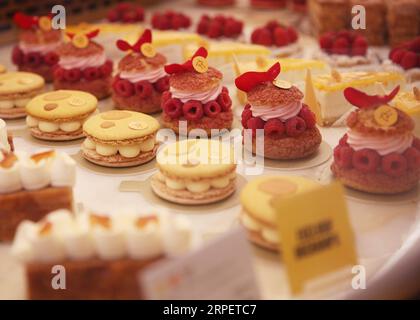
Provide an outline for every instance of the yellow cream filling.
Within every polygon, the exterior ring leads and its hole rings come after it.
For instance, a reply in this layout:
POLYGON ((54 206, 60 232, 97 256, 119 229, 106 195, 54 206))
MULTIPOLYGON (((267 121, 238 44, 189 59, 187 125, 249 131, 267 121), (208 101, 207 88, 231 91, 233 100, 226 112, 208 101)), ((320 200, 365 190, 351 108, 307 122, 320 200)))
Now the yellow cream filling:
POLYGON ((22 98, 24 99, 8 100, 0 100, 0 109, 11 109, 16 107, 17 108, 22 108, 26 107, 26 106, 31 99, 32 98, 22 98))
POLYGON ((73 121, 67 122, 57 123, 41 120, 39 120, 29 115, 26 118, 26 123, 29 128, 33 128, 37 127, 40 131, 44 132, 49 133, 55 132, 60 130, 66 132, 74 132, 78 130, 82 127, 83 122, 81 121, 73 121))
POLYGON ((99 155, 104 156, 113 156, 119 154, 124 157, 129 158, 133 158, 138 156, 142 152, 148 152, 153 150, 155 146, 155 139, 151 138, 138 144, 127 145, 121 146, 114 146, 96 143, 87 137, 83 143, 84 147, 90 150, 95 150, 99 155))
POLYGON ((243 210, 241 215, 240 218, 242 223, 245 227, 246 228, 251 231, 260 233, 261 237, 265 240, 271 243, 277 244, 279 243, 279 239, 278 232, 276 229, 270 228, 262 224, 252 217, 244 210, 243 210))
POLYGON ((227 187, 232 180, 236 178, 236 172, 233 172, 221 177, 210 179, 205 179, 196 181, 187 179, 174 179, 167 177, 160 172, 157 174, 157 178, 169 188, 175 190, 187 190, 193 193, 199 193, 208 191, 212 188, 217 189, 221 189, 227 187))

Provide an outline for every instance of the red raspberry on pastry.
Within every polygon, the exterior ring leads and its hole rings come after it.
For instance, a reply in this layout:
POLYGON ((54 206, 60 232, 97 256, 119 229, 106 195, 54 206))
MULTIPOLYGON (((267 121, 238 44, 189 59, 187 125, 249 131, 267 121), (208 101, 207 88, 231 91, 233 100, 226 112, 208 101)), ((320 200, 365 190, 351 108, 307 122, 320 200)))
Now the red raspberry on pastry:
POLYGON ((401 60, 401 66, 406 70, 414 68, 417 66, 417 57, 416 53, 410 51, 406 51, 401 60))
POLYGON ((165 113, 169 116, 174 119, 177 119, 182 116, 183 112, 183 106, 182 102, 178 99, 169 98, 163 105, 163 109, 165 113))
POLYGON ((18 65, 20 65, 23 61, 23 53, 21 49, 17 46, 15 46, 12 51, 12 60, 13 64, 18 65))
POLYGON ((352 168, 352 162, 354 151, 353 149, 347 146, 337 146, 334 150, 334 160, 340 168, 348 169, 352 168))
POLYGON ((367 40, 363 37, 361 36, 357 36, 354 41, 352 45, 352 55, 355 56, 365 56, 367 53, 368 48, 368 44, 367 40))
POLYGON ((220 22, 215 20, 209 24, 208 32, 207 30, 207 36, 211 38, 217 38, 221 36, 223 32, 222 26, 220 22))
POLYGON ((392 153, 387 155, 382 158, 382 170, 388 175, 394 177, 398 177, 402 175, 406 172, 407 168, 407 161, 404 156, 401 155, 397 153, 392 153))
POLYGON ((182 108, 184 116, 187 120, 192 121, 196 121, 200 120, 203 116, 204 112, 203 107, 200 101, 192 100, 190 100, 184 104, 182 108))
POLYGON ((58 63, 59 59, 58 55, 54 52, 48 52, 44 57, 44 62, 50 66, 52 66, 58 63))
POLYGON ((26 64, 30 65, 34 67, 39 66, 42 61, 42 58, 40 53, 36 52, 32 52, 28 53, 24 56, 23 61, 26 64))
POLYGON ((288 136, 292 137, 296 137, 302 134, 306 129, 306 125, 305 121, 301 118, 297 116, 286 121, 286 132, 288 136))
POLYGON ((172 96, 170 92, 168 91, 166 91, 162 93, 162 99, 161 97, 162 103, 163 106, 164 104, 164 103, 170 99, 171 99, 172 96))
POLYGON ((281 120, 277 119, 269 119, 265 124, 264 129, 264 133, 267 135, 274 137, 279 137, 283 136, 284 133, 286 129, 285 130, 285 126, 281 120))
POLYGON ((418 150, 420 151, 420 138, 414 137, 413 144, 412 146, 418 150))
POLYGON ((241 117, 241 121, 242 125, 244 128, 248 128, 247 124, 248 120, 252 118, 252 110, 251 112, 250 107, 248 104, 247 106, 249 106, 248 108, 246 107, 245 108, 242 113, 241 117))
POLYGON ((223 92, 222 90, 222 93, 218 96, 217 101, 221 107, 223 111, 229 111, 232 105, 232 101, 230 97, 228 92, 223 92))
POLYGON ((117 93, 123 97, 129 97, 133 95, 134 93, 134 88, 133 84, 129 82, 130 81, 124 79, 120 79, 115 83, 115 87, 114 87, 117 93))
POLYGON ((253 117, 249 119, 248 118, 247 124, 247 128, 252 130, 253 135, 257 134, 256 133, 256 130, 260 129, 264 129, 265 122, 260 118, 253 117))
POLYGON ((316 118, 314 113, 310 110, 308 106, 304 105, 303 106, 299 114, 299 118, 300 117, 305 121, 306 125, 306 127, 310 129, 315 127, 316 123, 316 118))
POLYGON ((348 136, 346 133, 339 141, 339 145, 342 146, 348 146, 347 139, 348 141, 348 136))
POLYGON ((204 106, 204 114, 208 117, 213 118, 217 117, 222 110, 221 106, 215 101, 209 101, 211 102, 207 102, 204 106))
POLYGON ((140 81, 134 84, 135 91, 137 95, 138 95, 140 99, 145 99, 151 96, 153 91, 153 87, 150 83, 150 82, 143 80, 144 81, 140 81))
POLYGON ((340 37, 342 38, 339 38, 335 41, 331 50, 333 54, 344 55, 349 53, 350 45, 350 43, 348 39, 344 37, 340 37))
POLYGON ((282 47, 280 46, 285 46, 290 43, 289 35, 288 31, 285 29, 281 27, 277 27, 274 31, 274 41, 276 45, 277 46, 282 47))
POLYGON ((169 78, 167 77, 165 77, 160 79, 156 82, 155 87, 158 92, 163 92, 168 90, 169 88, 169 78))
POLYGON ((364 173, 371 173, 376 171, 380 163, 381 159, 379 155, 376 151, 368 149, 364 149, 354 152, 352 159, 352 163, 355 168, 360 171, 364 173))
POLYGON ((91 81, 96 79, 100 77, 101 75, 101 74, 98 68, 94 67, 89 67, 91 68, 87 68, 83 71, 83 75, 86 80, 91 81))
POLYGON ((406 158, 408 167, 410 170, 414 170, 420 168, 420 151, 419 151, 413 147, 409 147, 404 153, 404 157, 406 158))
POLYGON ((66 70, 64 72, 64 79, 69 82, 75 82, 80 80, 82 75, 80 69, 76 68, 72 69, 66 70))
POLYGON ((55 78, 59 80, 63 80, 65 79, 64 74, 65 74, 65 70, 61 68, 57 67, 58 68, 55 68, 53 72, 54 76, 54 78, 55 78))

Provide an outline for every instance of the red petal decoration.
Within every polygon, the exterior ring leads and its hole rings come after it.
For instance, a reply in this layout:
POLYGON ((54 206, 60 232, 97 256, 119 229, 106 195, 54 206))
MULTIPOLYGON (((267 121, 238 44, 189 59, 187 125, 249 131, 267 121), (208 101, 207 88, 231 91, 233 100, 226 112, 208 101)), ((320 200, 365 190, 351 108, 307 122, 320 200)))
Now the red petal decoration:
POLYGON ((386 104, 392 100, 398 93, 400 89, 400 86, 397 86, 390 94, 382 96, 376 95, 371 96, 365 93, 354 88, 349 87, 344 90, 344 95, 348 102, 357 107, 362 109, 369 108, 373 108, 381 105, 386 104))
POLYGON ((66 35, 71 39, 73 39, 75 35, 75 33, 66 32, 66 35))
POLYGON ((237 88, 245 92, 249 92, 251 90, 259 84, 265 82, 271 82, 275 80, 281 71, 281 67, 279 62, 277 62, 268 70, 264 72, 257 72, 253 71, 244 73, 235 79, 235 84, 237 88))
POLYGON ((117 46, 119 50, 123 51, 127 51, 133 48, 132 47, 128 42, 127 42, 123 40, 119 40, 116 42, 116 46, 117 46))
POLYGON ((152 34, 150 29, 146 29, 138 40, 132 47, 132 49, 136 52, 140 52, 141 46, 145 43, 151 43, 152 41, 152 34))
POLYGON ((194 54, 191 59, 187 60, 184 64, 172 64, 164 66, 166 73, 170 74, 174 74, 187 71, 191 71, 193 70, 192 61, 195 57, 200 56, 204 58, 207 58, 208 54, 207 50, 203 47, 200 47, 194 54))
POLYGON ((29 29, 33 27, 33 26, 37 26, 37 24, 38 18, 36 17, 29 16, 21 12, 16 12, 13 18, 13 19, 16 25, 23 29, 29 29))
POLYGON ((94 38, 99 34, 100 30, 99 29, 95 29, 97 30, 94 30, 86 34, 86 36, 90 39, 94 38))

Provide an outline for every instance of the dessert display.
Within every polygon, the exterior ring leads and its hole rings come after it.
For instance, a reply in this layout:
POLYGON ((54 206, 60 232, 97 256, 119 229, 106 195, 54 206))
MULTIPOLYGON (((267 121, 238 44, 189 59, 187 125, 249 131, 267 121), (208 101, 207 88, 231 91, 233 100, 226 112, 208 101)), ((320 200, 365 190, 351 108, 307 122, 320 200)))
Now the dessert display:
POLYGON ((321 51, 315 52, 315 58, 323 60, 329 63, 332 68, 336 68, 340 70, 360 70, 365 71, 377 69, 378 59, 375 53, 368 49, 368 43, 365 37, 352 31, 344 30, 336 32, 328 32, 322 35, 319 39, 319 43, 321 51))
POLYGON ((205 14, 206 15, 202 15, 197 25, 197 33, 208 37, 213 39, 220 38, 230 38, 234 39, 239 37, 242 33, 243 27, 243 22, 231 16, 218 15, 211 17, 205 14))
POLYGON ((0 241, 8 241, 12 240, 18 225, 24 220, 39 221, 47 214, 52 211, 58 209, 73 209, 73 193, 72 188, 75 182, 75 161, 65 153, 59 152, 52 150, 42 152, 30 155, 25 153, 7 153, 3 152, 0 159, 0 241))
POLYGON ((306 178, 298 176, 287 176, 269 175, 271 176, 258 177, 248 182, 241 192, 240 196, 242 209, 240 216, 241 223, 245 228, 248 234, 248 239, 253 243, 261 247, 271 251, 278 252, 281 246, 281 242, 279 236, 276 219, 276 212, 272 204, 273 198, 290 196, 308 191, 320 186, 318 183, 306 178))
POLYGON ((62 43, 62 34, 61 30, 52 29, 50 16, 44 16, 40 17, 34 16, 30 16, 19 12, 14 15, 14 22, 20 28, 19 37, 19 43, 13 48, 12 55, 12 61, 17 67, 19 71, 24 71, 38 74, 44 78, 46 82, 51 82, 53 78, 53 69, 58 62, 59 58, 56 52, 57 47, 62 43))
POLYGON ((137 41, 132 45, 120 39, 117 43, 118 48, 123 52, 130 51, 120 61, 118 65, 118 71, 114 78, 112 86, 112 98, 117 109, 123 109, 141 112, 150 114, 161 111, 161 99, 163 91, 168 91, 169 87, 169 79, 163 67, 166 63, 166 59, 162 54, 157 53, 152 43, 152 36, 151 32, 148 28, 137 41))
POLYGON ((281 69, 280 65, 277 61, 271 68, 264 72, 251 71, 243 74, 235 80, 236 87, 246 93, 248 103, 245 107, 241 117, 245 135, 252 134, 252 147, 245 139, 244 147, 255 154, 271 159, 284 160, 304 158, 316 152, 322 141, 321 135, 316 125, 316 118, 307 105, 302 103, 303 93, 294 85, 278 77, 281 69), (258 143, 263 143, 263 149, 256 148, 258 143), (262 130, 264 135, 258 135, 258 129, 262 130))
POLYGON ((415 127, 414 131, 414 135, 420 137, 420 88, 414 87, 412 91, 401 92, 391 101, 391 105, 401 110, 410 116, 414 121, 415 127))
POLYGON ((307 81, 305 97, 305 101, 309 106, 318 116, 318 124, 324 126, 329 126, 333 125, 349 112, 353 107, 345 98, 343 94, 344 90, 348 87, 353 87, 357 89, 361 89, 368 94, 376 94, 379 86, 381 90, 389 90, 398 85, 403 86, 405 82, 404 76, 397 72, 366 72, 362 71, 346 72, 338 72, 334 68, 330 74, 319 75, 312 78, 312 81, 307 81), (309 93, 313 90, 313 94, 309 93))
POLYGON ((30 134, 38 139, 52 141, 66 141, 78 139, 84 137, 82 128, 83 124, 91 115, 97 111, 97 101, 96 97, 89 93, 81 91, 65 90, 57 90, 39 95, 32 99, 26 106, 26 123, 30 130, 30 134))
POLYGON ((345 98, 359 109, 352 112, 347 119, 348 131, 334 151, 334 162, 331 167, 333 173, 344 185, 360 191, 377 194, 395 194, 408 191, 414 188, 418 185, 420 177, 420 139, 413 136, 414 122, 406 113, 389 105, 390 101, 397 95, 400 87, 396 87, 390 94, 383 96, 372 96, 353 88, 347 88, 344 92, 345 98))
POLYGON ((223 76, 221 72, 212 67, 208 66, 207 57, 207 50, 201 46, 191 58, 182 64, 173 64, 165 66, 165 71, 170 75, 169 82, 170 90, 162 94, 162 122, 164 126, 173 130, 179 134, 185 134, 194 129, 199 129, 204 130, 209 136, 212 130, 230 129, 233 121, 232 102, 227 88, 223 86, 222 81, 223 76), (182 122, 186 122, 186 132, 180 132, 180 126, 182 122))
POLYGON ((59 56, 59 60, 58 64, 54 70, 54 89, 58 90, 61 89, 86 91, 92 94, 99 99, 103 99, 109 96, 111 92, 111 87, 113 64, 112 60, 107 60, 104 47, 91 40, 98 35, 99 30, 95 30, 87 33, 81 33, 75 34, 71 33, 67 33, 69 40, 58 47, 56 51, 59 56))
POLYGON ((420 9, 420 4, 415 0, 402 0, 398 1, 386 1, 387 7, 387 17, 388 29, 389 45, 394 46, 412 39, 418 35, 418 31, 420 27, 420 21, 418 16, 420 9))
POLYGON ((251 42, 255 44, 263 45, 270 48, 274 56, 279 58, 286 57, 294 56, 298 54, 303 50, 299 42, 299 36, 297 32, 294 27, 290 26, 288 27, 281 24, 274 20, 268 22, 263 26, 255 29, 251 35, 251 42))
POLYGON ((168 216, 145 211, 141 214, 118 212, 110 216, 84 212, 77 215, 68 210, 57 210, 51 212, 38 222, 25 221, 20 224, 12 246, 12 253, 25 267, 27 294, 29 299, 140 299, 144 298, 138 279, 139 272, 154 262, 190 251, 192 247, 192 230, 189 221, 179 216, 168 216), (55 290, 51 285, 51 271, 53 266, 58 264, 64 267, 66 272, 66 290, 55 290))
POLYGON ((45 83, 44 78, 34 73, 22 72, 10 72, 6 73, 0 74, 0 118, 7 119, 13 119, 25 117, 26 113, 25 108, 29 101, 35 96, 41 93, 44 89, 45 83))
POLYGON ((111 110, 90 117, 83 125, 83 131, 87 138, 85 140, 82 145, 83 157, 90 162, 107 167, 127 167, 136 166, 148 162, 154 158, 158 147, 155 137, 156 133, 159 128, 159 122, 152 117, 141 113, 131 111, 111 110))
POLYGON ((157 165, 158 173, 152 176, 151 187, 155 194, 164 199, 175 203, 187 205, 196 205, 207 204, 217 202, 227 198, 235 192, 236 188, 236 165, 234 157, 234 149, 227 143, 223 143, 218 140, 198 139, 187 139, 164 146, 157 155, 157 165))
POLYGON ((112 23, 114 22, 131 23, 142 22, 144 19, 144 10, 142 7, 129 2, 123 2, 118 4, 109 10, 107 14, 107 20, 112 23))
POLYGON ((168 10, 164 12, 157 12, 153 14, 151 22, 153 28, 160 30, 175 30, 186 29, 191 26, 191 18, 186 15, 180 12, 172 11, 173 10, 168 10))
POLYGON ((403 73, 409 82, 420 82, 420 36, 409 41, 402 43, 391 50, 389 56, 389 60, 384 62, 384 68, 389 69, 403 73))
POLYGON ((346 29, 349 25, 351 17, 351 11, 348 6, 348 0, 308 0, 308 9, 309 17, 312 23, 313 31, 316 35, 322 34, 326 32, 346 29))

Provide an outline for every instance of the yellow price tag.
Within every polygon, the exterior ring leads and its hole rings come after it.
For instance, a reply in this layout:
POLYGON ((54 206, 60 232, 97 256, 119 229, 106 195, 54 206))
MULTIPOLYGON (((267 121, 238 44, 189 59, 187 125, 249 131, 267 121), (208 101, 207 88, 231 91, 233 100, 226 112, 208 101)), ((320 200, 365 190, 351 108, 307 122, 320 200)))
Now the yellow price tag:
POLYGON ((398 115, 397 111, 393 108, 389 106, 385 105, 383 105, 375 110, 374 115, 375 120, 378 125, 385 127, 389 127, 395 124, 398 120, 398 115))
POLYGON ((156 55, 156 51, 153 45, 149 43, 146 43, 141 46, 141 51, 144 56, 150 58, 154 57, 156 55))
POLYGON ((200 73, 204 73, 207 72, 208 68, 208 64, 207 60, 204 57, 198 56, 194 58, 192 62, 193 67, 195 70, 196 71, 200 73))
POLYGON ((73 45, 78 48, 84 48, 88 46, 89 42, 89 40, 87 36, 83 34, 77 34, 73 37, 72 41, 73 45))

